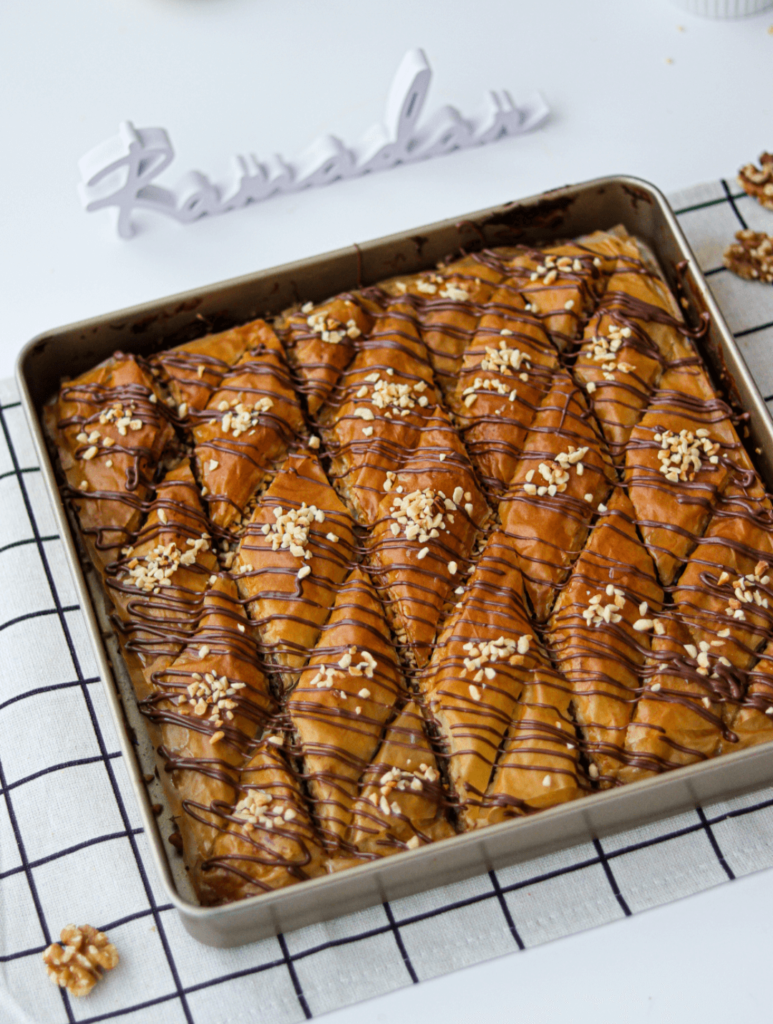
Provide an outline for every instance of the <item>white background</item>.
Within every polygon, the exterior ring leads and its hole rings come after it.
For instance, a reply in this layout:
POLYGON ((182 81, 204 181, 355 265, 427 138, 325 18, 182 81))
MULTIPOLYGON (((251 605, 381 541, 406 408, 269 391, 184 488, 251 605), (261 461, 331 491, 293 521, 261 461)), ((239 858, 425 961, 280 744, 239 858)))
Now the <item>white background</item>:
MULTIPOLYGON (((682 13, 665 0, 489 0, 485 3, 397 0, 5 0, 0 9, 0 196, 0 378, 11 374, 18 349, 36 333, 72 321, 567 183, 615 172, 649 178, 666 192, 733 172, 772 143, 773 12, 737 21, 710 21, 682 13), (508 88, 516 100, 539 87, 554 110, 548 125, 534 134, 317 190, 275 199, 185 227, 150 216, 134 241, 119 241, 110 213, 85 215, 76 196, 77 159, 115 131, 122 119, 169 130, 177 155, 164 180, 171 185, 192 167, 223 181, 235 152, 293 155, 326 130, 353 142, 381 113, 388 86, 405 48, 423 46, 435 71, 427 109, 449 102, 470 113, 486 88, 508 88)), ((763 873, 662 909, 414 987, 325 1018, 329 1023, 462 1021, 489 1020, 662 1021, 770 1020, 769 997, 762 998, 771 958, 772 875, 763 873)))

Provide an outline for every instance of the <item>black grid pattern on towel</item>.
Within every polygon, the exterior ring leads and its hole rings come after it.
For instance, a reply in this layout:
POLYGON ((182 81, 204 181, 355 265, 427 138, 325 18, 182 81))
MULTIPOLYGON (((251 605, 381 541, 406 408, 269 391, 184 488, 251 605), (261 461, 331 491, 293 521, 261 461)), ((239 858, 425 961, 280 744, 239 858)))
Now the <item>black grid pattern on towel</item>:
MULTIPOLYGON (((19 1007, 18 1018, 48 1024, 129 1019, 138 1024, 159 1021, 216 1024, 226 1021, 298 1021, 395 988, 625 916, 773 864, 773 788, 520 865, 235 950, 211 950, 192 941, 159 891, 123 764, 61 550, 20 406, 9 384, 0 385, 0 592, 13 596, 0 599, 0 714, 0 901, 5 909, 0 931, 0 1004, 19 1007), (106 929, 122 954, 121 966, 85 1000, 75 1000, 46 981, 39 954, 70 920, 106 929), (43 741, 32 753, 19 727, 25 719, 38 721, 43 741), (668 891, 657 883, 663 861, 673 863, 668 891), (85 793, 86 814, 77 810, 85 793)), ((751 341, 773 331, 773 291, 735 280, 721 265, 721 253, 733 230, 765 220, 753 202, 723 181, 699 187, 676 200, 677 212, 769 402, 773 404, 773 387, 751 341)))

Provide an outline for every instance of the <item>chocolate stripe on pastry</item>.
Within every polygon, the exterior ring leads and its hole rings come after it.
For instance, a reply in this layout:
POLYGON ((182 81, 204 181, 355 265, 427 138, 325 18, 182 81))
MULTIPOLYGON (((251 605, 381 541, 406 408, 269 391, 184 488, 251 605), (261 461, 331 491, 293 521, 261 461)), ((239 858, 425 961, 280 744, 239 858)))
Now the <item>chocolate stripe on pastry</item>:
POLYGON ((734 720, 730 742, 722 742, 720 753, 728 753, 773 739, 773 642, 769 642, 760 656, 759 661, 748 677, 749 684, 745 699, 734 720))
POLYGON ((731 727, 745 688, 745 675, 756 660, 756 653, 770 636, 773 625, 773 587, 770 582, 769 567, 773 562, 773 514, 768 507, 745 515, 726 515, 726 504, 722 503, 686 566, 673 595, 674 602, 696 645, 702 650, 701 660, 711 672, 712 685, 718 699, 722 700, 724 721, 731 727))
POLYGON ((457 449, 456 459, 466 461, 463 448, 445 412, 439 406, 430 368, 411 307, 401 300, 391 302, 377 318, 370 336, 359 345, 356 356, 342 377, 319 421, 326 444, 331 454, 331 477, 361 523, 374 523, 388 473, 394 475, 403 463, 410 460, 421 445, 439 445, 441 451, 448 448, 457 449))
POLYGON ((234 803, 238 773, 265 724, 276 709, 265 678, 259 666, 256 648, 246 631, 244 618, 232 579, 218 578, 206 595, 198 628, 178 657, 169 664, 146 669, 144 685, 135 683, 142 711, 148 719, 153 739, 166 763, 163 781, 174 806, 181 806, 180 826, 186 860, 193 870, 215 838, 218 821, 218 805, 234 803))
MULTIPOLYGON (((352 820, 346 836, 346 846, 363 858, 383 857, 407 849, 412 849, 455 834, 444 813, 445 798, 435 755, 425 733, 421 712, 416 701, 409 701, 388 728, 380 747, 363 776, 360 794, 354 805, 352 820)), ((346 866, 348 861, 332 862, 333 869, 346 866)))
POLYGON ((202 509, 189 463, 186 459, 175 469, 170 471, 158 486, 145 523, 133 542, 122 549, 120 558, 107 567, 105 584, 117 612, 118 628, 125 651, 138 659, 141 665, 149 666, 158 658, 167 659, 175 657, 197 626, 203 595, 218 567, 211 545, 208 523, 202 509))
POLYGON ((643 670, 643 687, 625 738, 625 762, 618 771, 618 781, 626 783, 715 756, 722 734, 722 706, 710 675, 710 664, 716 662, 716 650, 706 645, 705 651, 697 647, 689 630, 672 610, 655 620, 650 653, 643 670))
POLYGON ((599 436, 582 394, 574 385, 566 371, 560 369, 535 416, 514 476, 499 508, 502 524, 519 556, 526 589, 537 621, 545 621, 558 591, 585 542, 593 512, 607 496, 614 480, 614 471, 604 443, 599 436))
POLYGON ((577 242, 547 247, 542 250, 524 249, 505 263, 505 270, 509 284, 517 286, 527 303, 527 308, 539 317, 555 346, 561 351, 566 350, 579 333, 584 316, 592 311, 605 284, 602 258, 577 242))
POLYGON ((575 378, 586 388, 594 412, 616 461, 620 459, 631 431, 639 419, 659 381, 665 367, 679 360, 695 360, 694 352, 683 335, 683 324, 674 300, 659 277, 648 269, 640 258, 637 247, 631 242, 631 255, 618 261, 597 311, 586 326, 574 369, 575 378))
POLYGON ((545 664, 539 664, 534 670, 516 705, 512 721, 476 823, 478 827, 495 823, 582 797, 586 793, 578 778, 579 743, 570 709, 572 691, 565 680, 545 664))
POLYGON ((274 463, 283 456, 294 438, 304 430, 304 422, 284 358, 282 346, 271 328, 261 321, 256 321, 251 341, 255 343, 224 376, 205 408, 195 415, 193 426, 197 469, 212 521, 220 527, 227 527, 242 516, 258 486, 274 463))
MULTIPOLYGON (((447 392, 454 387, 462 356, 492 295, 505 276, 504 268, 484 264, 475 256, 469 256, 445 265, 440 265, 436 270, 384 282, 380 288, 391 296, 404 296, 412 302, 421 331, 421 335, 440 386, 447 392)), ((517 292, 513 289, 510 294, 517 302, 517 292)))
POLYGON ((449 399, 467 449, 490 494, 498 497, 512 480, 528 430, 558 366, 557 354, 536 315, 527 311, 525 301, 518 295, 496 292, 480 320, 474 337, 464 355, 458 382, 449 399))
POLYGON ((340 587, 354 559, 354 536, 351 516, 329 483, 315 454, 291 454, 261 498, 243 534, 233 568, 240 592, 269 661, 282 670, 281 677, 285 690, 293 687, 316 642, 340 587))
POLYGON ((258 345, 262 321, 255 321, 218 334, 211 334, 194 341, 155 355, 150 362, 152 369, 167 386, 179 415, 183 418, 191 411, 203 409, 229 369, 246 351, 258 345))
POLYGON ((76 380, 63 385, 57 402, 46 410, 47 426, 56 439, 61 464, 69 489, 70 504, 77 513, 81 530, 86 538, 92 557, 100 567, 113 559, 139 526, 155 472, 164 453, 174 439, 174 433, 154 387, 153 380, 136 357, 117 353, 113 357, 76 380))
POLYGON ((290 885, 323 874, 325 869, 325 854, 312 823, 298 781, 275 742, 279 737, 269 736, 260 745, 240 774, 237 800, 215 802, 218 830, 211 848, 198 873, 197 881, 205 903, 212 904, 243 898, 290 885))
POLYGON ((451 449, 446 463, 439 463, 438 446, 424 445, 405 469, 387 482, 376 520, 366 545, 366 558, 384 599, 388 618, 408 663, 420 668, 427 662, 447 602, 460 577, 469 567, 475 538, 488 517, 489 511, 468 466, 454 466, 455 452, 451 449))
POLYGON ((733 425, 729 407, 717 397, 703 369, 696 365, 681 365, 665 372, 645 414, 632 432, 625 452, 625 480, 642 535, 654 559, 660 578, 665 585, 670 584, 704 532, 716 502, 732 483, 756 496, 763 493, 733 425))
POLYGON ((298 376, 311 415, 315 416, 327 399, 339 376, 355 354, 355 340, 368 335, 372 327, 371 312, 376 312, 376 307, 356 295, 342 295, 317 306, 307 302, 300 310, 286 312, 277 320, 277 328, 285 344, 288 360, 298 376))
POLYGON ((631 503, 621 490, 617 490, 597 523, 584 550, 576 562, 569 581, 556 602, 550 619, 548 639, 560 671, 571 683, 574 693, 572 706, 585 738, 585 749, 591 761, 590 776, 606 787, 617 779, 628 726, 637 697, 638 672, 651 645, 646 616, 659 613, 664 594, 656 580, 652 560, 636 534, 631 503))
POLYGON ((513 718, 517 700, 539 660, 531 624, 525 609, 521 574, 507 537, 498 531, 489 538, 466 588, 437 641, 430 664, 418 678, 419 687, 425 695, 428 711, 439 734, 440 742, 447 756, 447 774, 451 792, 458 807, 459 825, 464 828, 475 827, 501 744, 513 718))
POLYGON ((286 709, 296 736, 305 779, 312 799, 313 813, 327 847, 333 850, 341 845, 352 819, 353 805, 359 791, 360 781, 378 747, 383 731, 405 689, 379 600, 368 578, 361 569, 355 568, 338 591, 332 612, 297 686, 288 699, 286 709))

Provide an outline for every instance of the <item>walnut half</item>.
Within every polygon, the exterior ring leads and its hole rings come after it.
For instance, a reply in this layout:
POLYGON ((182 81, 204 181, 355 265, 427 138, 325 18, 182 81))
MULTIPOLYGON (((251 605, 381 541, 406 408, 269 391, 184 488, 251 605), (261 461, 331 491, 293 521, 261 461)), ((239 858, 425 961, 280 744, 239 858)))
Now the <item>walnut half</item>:
POLYGON ((105 934, 88 925, 77 927, 69 924, 61 932, 60 937, 62 945, 53 942, 43 953, 43 959, 47 966, 48 974, 56 984, 67 989, 73 996, 82 996, 88 994, 102 975, 103 971, 110 970, 117 965, 119 958, 116 948, 108 939, 105 934))
POLYGON ((765 152, 760 157, 760 169, 753 164, 746 165, 739 171, 738 180, 745 191, 751 196, 757 199, 762 206, 773 210, 773 154, 765 152))
POLYGON ((769 283, 773 283, 773 239, 764 233, 746 229, 736 233, 737 243, 730 246, 724 254, 724 265, 734 273, 745 279, 769 283))

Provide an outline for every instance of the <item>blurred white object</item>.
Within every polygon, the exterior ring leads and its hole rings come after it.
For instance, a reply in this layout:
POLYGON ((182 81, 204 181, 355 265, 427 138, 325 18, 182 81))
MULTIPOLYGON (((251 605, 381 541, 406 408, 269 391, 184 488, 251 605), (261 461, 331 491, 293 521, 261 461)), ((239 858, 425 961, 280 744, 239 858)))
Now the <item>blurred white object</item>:
POLYGON ((773 6, 773 0, 671 0, 678 7, 693 14, 716 18, 734 18, 759 13, 773 6))
POLYGON ((479 110, 466 119, 452 106, 443 106, 422 124, 418 124, 431 80, 431 69, 421 48, 407 51, 398 69, 387 99, 384 122, 377 122, 350 148, 330 133, 317 139, 291 163, 276 155, 264 163, 252 154, 234 157, 232 178, 224 187, 213 184, 201 171, 190 171, 173 191, 151 183, 175 159, 171 141, 163 128, 136 128, 128 121, 121 123, 118 134, 87 153, 78 163, 82 179, 78 193, 87 212, 115 206, 118 212, 117 227, 121 238, 133 237, 132 213, 136 208, 163 214, 185 223, 205 215, 220 214, 266 198, 275 193, 295 191, 439 155, 462 148, 489 143, 534 129, 546 119, 550 110, 538 92, 517 107, 506 90, 488 92, 479 110))

